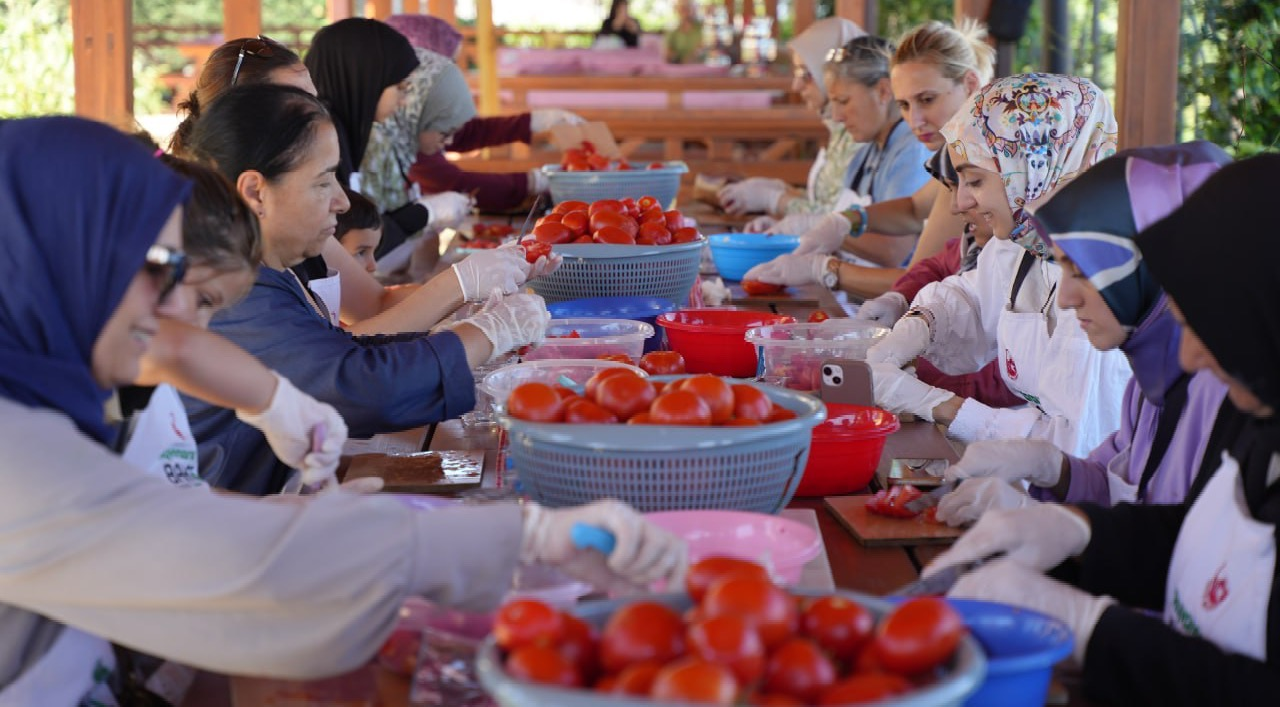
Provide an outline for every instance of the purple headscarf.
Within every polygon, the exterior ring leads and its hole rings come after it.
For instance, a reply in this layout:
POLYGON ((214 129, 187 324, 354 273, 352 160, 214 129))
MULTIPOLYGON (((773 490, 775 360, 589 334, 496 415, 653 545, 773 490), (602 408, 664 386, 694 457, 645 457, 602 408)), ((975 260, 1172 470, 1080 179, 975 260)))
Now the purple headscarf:
POLYGON ((414 47, 432 51, 450 58, 454 58, 463 37, 454 27, 444 20, 433 16, 418 14, 396 14, 387 18, 386 22, 407 38, 414 47))

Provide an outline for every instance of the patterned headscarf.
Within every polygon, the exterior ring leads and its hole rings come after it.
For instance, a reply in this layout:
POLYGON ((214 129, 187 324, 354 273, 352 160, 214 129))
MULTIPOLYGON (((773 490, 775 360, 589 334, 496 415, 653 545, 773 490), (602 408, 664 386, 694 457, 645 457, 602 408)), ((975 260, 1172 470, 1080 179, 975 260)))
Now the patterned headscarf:
POLYGON ((1029 228, 1027 221, 1036 206, 1091 166, 1116 152, 1118 125, 1106 96, 1088 79, 1070 76, 1030 73, 997 79, 973 96, 970 109, 962 109, 942 129, 943 135, 961 160, 1000 175, 1013 213, 1014 226, 1012 240, 1041 257, 1048 257, 1048 249, 1035 229, 1029 228))
POLYGON ((414 47, 428 50, 452 59, 456 54, 462 40, 462 35, 450 24, 441 18, 419 14, 396 14, 385 19, 387 23, 406 37, 414 47))

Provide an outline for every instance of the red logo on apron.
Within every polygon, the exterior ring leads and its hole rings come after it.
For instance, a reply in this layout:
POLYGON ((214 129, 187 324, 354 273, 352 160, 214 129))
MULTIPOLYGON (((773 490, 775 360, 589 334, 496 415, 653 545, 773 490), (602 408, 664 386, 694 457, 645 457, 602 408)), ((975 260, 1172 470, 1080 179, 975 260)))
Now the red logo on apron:
POLYGON ((1215 574, 1206 584, 1202 603, 1204 610, 1212 610, 1222 603, 1227 597, 1229 593, 1226 578, 1221 576, 1222 572, 1226 565, 1220 566, 1215 574))
POLYGON ((1010 379, 1017 379, 1018 376, 1016 364, 1007 348, 1005 351, 1005 358, 1006 372, 1010 379))
POLYGON ((170 412, 169 416, 170 418, 171 431, 181 440, 186 441, 186 438, 178 427, 174 413, 170 412))

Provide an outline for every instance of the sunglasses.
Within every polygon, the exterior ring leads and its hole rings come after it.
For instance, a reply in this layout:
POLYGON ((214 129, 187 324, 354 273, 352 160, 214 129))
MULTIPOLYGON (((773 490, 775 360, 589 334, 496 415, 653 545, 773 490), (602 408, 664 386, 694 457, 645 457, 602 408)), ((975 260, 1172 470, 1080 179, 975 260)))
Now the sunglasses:
POLYGON ((144 258, 143 268, 154 280, 159 291, 158 302, 163 302, 168 296, 184 278, 188 267, 188 259, 186 254, 181 250, 158 244, 153 244, 147 251, 144 258))
POLYGON ((246 55, 262 58, 270 58, 274 56, 274 50, 271 46, 277 42, 260 34, 255 38, 246 40, 241 46, 231 79, 230 85, 235 86, 241 67, 246 55))
POLYGON ((878 57, 883 57, 887 60, 893 46, 882 40, 871 42, 860 39, 855 39, 849 43, 829 50, 826 56, 827 63, 841 63, 855 60, 872 59, 878 57))

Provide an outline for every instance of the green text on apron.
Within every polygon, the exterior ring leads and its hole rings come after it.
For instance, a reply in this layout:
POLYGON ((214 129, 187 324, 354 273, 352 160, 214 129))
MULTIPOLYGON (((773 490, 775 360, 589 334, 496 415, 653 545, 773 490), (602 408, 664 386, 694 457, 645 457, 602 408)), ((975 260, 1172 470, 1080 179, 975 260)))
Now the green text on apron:
POLYGON ((170 385, 163 384, 156 387, 146 408, 136 414, 131 436, 121 455, 126 461, 152 474, 162 476, 178 486, 207 486, 200 477, 196 442, 191 432, 185 410, 177 393, 170 385))
POLYGON ((45 654, 12 682, 0 691, 0 707, 69 707, 80 705, 95 707, 115 707, 117 703, 106 683, 115 669, 115 660, 111 646, 107 641, 70 627, 65 627, 45 654))

